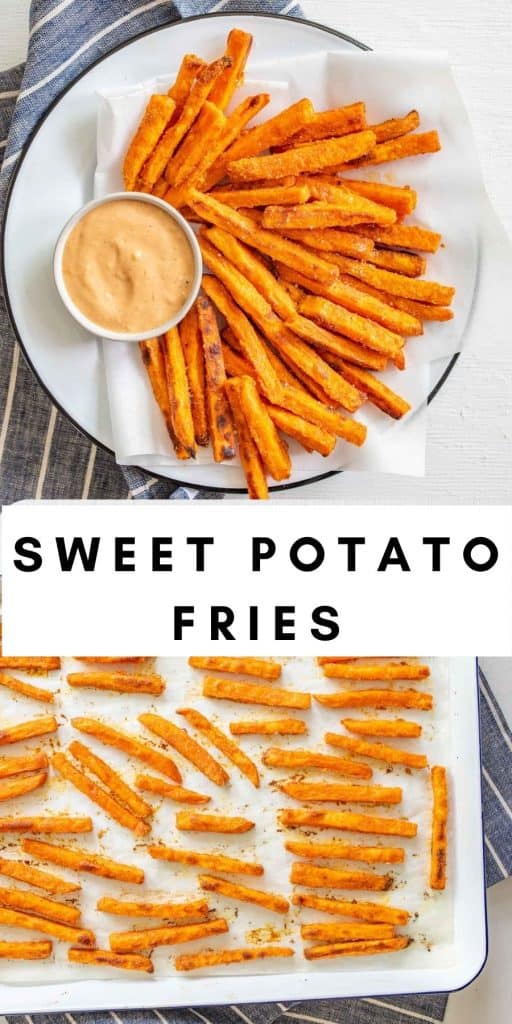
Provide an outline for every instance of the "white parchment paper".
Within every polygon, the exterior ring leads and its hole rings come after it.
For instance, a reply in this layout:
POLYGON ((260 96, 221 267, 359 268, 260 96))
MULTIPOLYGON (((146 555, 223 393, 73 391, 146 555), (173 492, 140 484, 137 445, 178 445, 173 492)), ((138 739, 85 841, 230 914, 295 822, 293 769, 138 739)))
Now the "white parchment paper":
MULTIPOLYGON (((425 324, 424 336, 408 340, 406 371, 389 370, 381 377, 412 404, 412 411, 400 424, 390 423, 386 416, 367 404, 356 416, 370 427, 367 441, 361 450, 340 441, 329 457, 306 453, 295 441, 290 443, 295 475, 309 475, 345 467, 354 470, 424 475, 426 425, 425 402, 430 386, 429 362, 447 358, 460 349, 475 294, 480 213, 485 195, 468 121, 445 56, 435 53, 376 53, 319 51, 308 56, 250 65, 248 79, 236 100, 262 89, 271 92, 272 102, 258 117, 264 119, 307 94, 319 110, 364 99, 370 123, 417 108, 421 114, 421 130, 439 129, 442 143, 442 152, 358 172, 363 177, 410 185, 419 192, 418 208, 410 220, 442 232, 444 244, 436 254, 428 258, 427 276, 457 286, 452 322, 425 324)), ((156 471, 181 465, 172 452, 161 415, 156 407, 137 347, 131 343, 104 342, 104 354, 116 458, 119 464, 139 463, 156 471)), ((120 170, 125 149, 151 92, 166 87, 172 75, 100 97, 98 121, 98 156, 94 195, 101 196, 123 187, 120 170)), ((196 462, 201 465, 214 464, 209 448, 199 450, 196 462)))
MULTIPOLYGON (((264 768, 260 756, 268 746, 305 747, 336 753, 323 742, 324 731, 339 731, 341 712, 314 704, 310 712, 291 713, 306 719, 310 733, 302 737, 240 737, 241 746, 257 763, 262 779, 258 791, 221 755, 217 756, 230 773, 230 783, 219 789, 172 750, 187 787, 211 796, 211 802, 198 810, 246 816, 257 824, 252 831, 236 837, 178 832, 175 827, 175 812, 184 806, 144 793, 156 808, 151 836, 138 840, 52 771, 47 786, 25 797, 2 804, 2 815, 60 813, 92 816, 95 830, 91 835, 39 837, 44 840, 96 852, 145 869, 145 885, 131 886, 42 863, 41 868, 82 883, 82 890, 73 901, 82 908, 82 925, 95 931, 99 948, 108 948, 109 932, 156 926, 161 922, 107 915, 96 910, 96 902, 103 894, 128 899, 180 900, 199 893, 196 868, 152 860, 144 847, 154 842, 219 852, 264 864, 264 877, 228 876, 235 882, 290 896, 289 874, 293 856, 284 850, 285 838, 304 838, 304 830, 283 830, 277 823, 277 810, 286 806, 301 806, 271 786, 273 781, 293 775, 291 771, 264 768)), ((367 899, 407 908, 414 915, 406 931, 415 939, 406 951, 377 959, 357 957, 357 969, 434 968, 454 961, 452 887, 454 864, 450 864, 448 889, 443 893, 433 893, 427 888, 429 855, 431 801, 429 773, 372 763, 374 783, 403 786, 403 803, 389 808, 360 807, 363 812, 410 818, 418 823, 418 836, 414 840, 318 830, 318 840, 336 838, 355 843, 405 845, 405 865, 376 866, 379 871, 392 870, 394 887, 385 893, 332 891, 333 897, 367 899)), ((230 720, 282 716, 285 712, 202 698, 202 673, 189 667, 184 659, 158 659, 154 668, 168 680, 163 696, 103 694, 99 691, 72 689, 65 681, 66 673, 78 670, 82 664, 66 658, 61 669, 42 683, 56 692, 55 712, 60 724, 58 736, 32 740, 1 751, 7 755, 27 749, 65 749, 72 738, 79 738, 122 773, 124 779, 132 786, 137 773, 156 774, 143 764, 74 730, 69 721, 76 716, 92 716, 163 746, 136 721, 139 714, 151 710, 190 728, 175 712, 182 706, 196 706, 227 731, 230 720)), ((229 934, 154 951, 155 978, 174 974, 174 954, 206 948, 225 948, 260 942, 293 946, 294 959, 263 961, 215 969, 224 974, 350 971, 355 963, 348 958, 308 963, 303 959, 300 922, 337 919, 318 912, 292 907, 287 917, 208 893, 210 907, 229 921, 229 934)), ((432 713, 400 711, 400 717, 422 721, 422 739, 392 742, 427 754, 429 762, 453 766, 457 754, 451 743, 451 719, 456 710, 449 660, 423 658, 432 668, 431 678, 417 687, 432 690, 436 703, 432 713)), ((67 963, 67 944, 55 941, 53 960, 33 963, 0 961, 0 981, 17 985, 77 979, 119 977, 123 973, 109 968, 86 967, 67 963)), ((334 692, 342 683, 325 679, 313 658, 295 658, 285 661, 280 685, 310 692, 334 692)), ((0 708, 3 726, 44 713, 43 705, 0 688, 0 708)), ((28 860, 20 849, 20 835, 2 833, 2 856, 28 860)), ((2 928, 2 938, 27 939, 40 936, 20 929, 2 928)), ((344 781, 343 777, 308 770, 306 778, 344 781)), ((0 886, 26 888, 23 884, 0 875, 0 886)), ((326 861, 327 866, 363 868, 362 864, 326 861)), ((151 984, 151 976, 141 976, 141 985, 151 984)), ((363 712, 353 710, 346 714, 358 718, 363 712)), ((338 805, 324 804, 325 810, 338 805)))

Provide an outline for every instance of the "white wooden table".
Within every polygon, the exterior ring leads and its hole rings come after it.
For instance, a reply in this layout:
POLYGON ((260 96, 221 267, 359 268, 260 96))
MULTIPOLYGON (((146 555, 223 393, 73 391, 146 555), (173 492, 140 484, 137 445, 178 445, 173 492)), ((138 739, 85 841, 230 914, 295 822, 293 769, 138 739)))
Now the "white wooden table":
MULTIPOLYGON (((503 223, 512 237, 512 191, 510 187, 510 168, 512 161, 512 5, 509 0, 395 0, 359 0, 352 4, 341 4, 339 0, 302 0, 306 17, 338 28, 376 48, 441 47, 448 51, 455 76, 472 121, 488 192, 503 223)), ((429 475, 425 480, 393 477, 379 479, 379 483, 354 476, 324 482, 315 488, 315 502, 352 503, 433 503, 512 502, 512 477, 502 441, 510 435, 512 419, 512 346, 491 364, 481 350, 463 357, 431 409, 429 475), (467 408, 467 395, 476 376, 480 379, 479 397, 482 407, 473 407, 464 418, 464 434, 459 438, 459 410, 467 408), (479 472, 483 461, 488 469, 479 482, 479 472)), ((490 954, 486 968, 475 984, 450 998, 446 1024, 477 1024, 489 1020, 502 1024, 509 1019, 512 994, 510 951, 512 936, 512 882, 506 881, 491 889, 489 900, 490 954)), ((1 0, 0 67, 7 67, 25 59, 29 0, 1 0)), ((482 662, 508 718, 512 722, 512 661, 489 659, 482 662)), ((293 492, 276 500, 298 501, 293 492)), ((308 489, 303 490, 299 500, 307 499, 308 489)), ((428 1020, 415 1013, 411 1019, 428 1020)))

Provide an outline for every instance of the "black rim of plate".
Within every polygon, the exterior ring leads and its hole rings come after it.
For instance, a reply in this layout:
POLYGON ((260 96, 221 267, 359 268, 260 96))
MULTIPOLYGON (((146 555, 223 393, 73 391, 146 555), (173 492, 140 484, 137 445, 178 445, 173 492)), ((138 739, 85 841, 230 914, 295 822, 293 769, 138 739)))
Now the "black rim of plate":
MULTIPOLYGON (((371 47, 338 30, 308 19, 278 14, 241 11, 229 11, 188 17, 143 31, 114 47, 96 60, 64 87, 52 102, 30 134, 25 143, 9 183, 0 238, 0 246, 3 257, 5 253, 5 230, 15 184, 19 173, 33 141, 54 109, 75 84, 114 53, 126 48, 136 41, 153 34, 189 22, 229 17, 238 18, 251 17, 295 22, 302 25, 306 25, 343 40, 364 51, 370 51, 371 47)), ((73 424, 76 429, 92 443, 115 458, 115 453, 110 447, 93 436, 57 401, 35 367, 18 328, 10 302, 5 267, 5 257, 0 262, 2 284, 7 311, 15 336, 27 363, 47 396, 60 413, 73 424)), ((173 478, 152 471, 151 476, 172 485, 186 487, 205 492, 233 494, 247 494, 247 488, 237 487, 222 487, 173 478)), ((306 479, 270 486, 269 491, 277 492, 306 486, 342 474, 344 469, 326 471, 306 479)), ((457 352, 450 360, 441 376, 428 395, 427 406, 433 400, 448 378, 459 357, 457 352)), ((149 473, 148 469, 138 466, 133 466, 142 472, 149 473)))

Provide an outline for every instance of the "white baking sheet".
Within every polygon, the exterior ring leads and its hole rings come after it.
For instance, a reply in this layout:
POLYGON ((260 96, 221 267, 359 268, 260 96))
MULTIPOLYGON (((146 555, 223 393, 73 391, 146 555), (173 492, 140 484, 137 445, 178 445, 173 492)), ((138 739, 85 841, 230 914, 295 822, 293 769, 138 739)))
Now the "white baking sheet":
MULTIPOLYGON (((342 468, 364 471, 424 474, 425 426, 424 404, 430 388, 429 362, 450 356, 460 349, 474 294, 476 274, 478 217, 468 217, 466 204, 452 201, 456 189, 476 211, 482 192, 481 178, 467 120, 444 55, 433 53, 338 53, 320 50, 309 55, 248 65, 252 80, 246 82, 238 98, 264 89, 271 92, 272 102, 257 118, 262 120, 303 96, 305 89, 318 109, 365 99, 370 124, 417 107, 421 114, 421 130, 439 129, 443 147, 440 153, 359 172, 359 176, 409 184, 418 190, 419 203, 411 222, 423 223, 443 233, 443 247, 428 259, 427 277, 456 285, 455 318, 446 324, 426 324, 424 336, 407 342, 407 371, 388 370, 381 378, 410 402, 413 412, 397 425, 371 406, 363 407, 357 415, 370 428, 366 444, 357 450, 341 440, 328 458, 306 453, 295 441, 291 445, 295 471, 310 473, 342 468)), ((156 471, 181 464, 169 449, 168 436, 152 395, 137 347, 130 343, 104 342, 104 354, 116 459, 121 464, 139 462, 156 471)), ((98 157, 94 187, 96 197, 123 188, 120 170, 124 151, 152 91, 166 88, 173 74, 100 96, 98 119, 98 157)), ((195 463, 209 466, 213 460, 209 449, 200 449, 195 463)))
MULTIPOLYGON (((145 885, 132 886, 47 865, 49 871, 83 882, 79 898, 84 926, 95 930, 98 947, 107 948, 109 932, 147 926, 147 922, 103 914, 95 909, 98 898, 104 894, 136 899, 148 897, 177 900, 198 893, 196 869, 152 860, 145 850, 146 843, 158 841, 187 848, 212 849, 265 864, 264 878, 236 877, 241 883, 290 896, 289 871, 294 857, 283 849, 286 836, 300 838, 304 832, 277 827, 276 812, 282 806, 301 806, 271 786, 273 780, 294 774, 290 771, 267 769, 261 763, 261 755, 266 746, 310 747, 337 752, 322 741, 325 730, 338 731, 341 712, 314 704, 310 712, 294 713, 307 719, 310 734, 300 737, 243 737, 240 744, 261 768, 261 787, 258 791, 221 756, 231 776, 229 785, 220 789, 176 754, 186 786, 211 796, 211 803, 197 810, 243 815, 256 822, 256 829, 243 835, 228 837, 177 832, 174 814, 182 805, 148 796, 158 807, 151 836, 139 841, 52 771, 48 785, 31 795, 2 805, 1 814, 63 813, 91 815, 95 825, 93 834, 41 838, 103 853, 121 862, 137 864, 146 871, 145 885)), ((454 966, 456 960, 453 919, 453 849, 450 836, 449 884, 445 893, 432 893, 427 887, 430 826, 430 787, 428 771, 409 772, 399 766, 389 769, 374 762, 374 783, 403 786, 403 804, 386 808, 361 807, 362 812, 407 817, 419 823, 417 839, 401 841, 398 837, 352 836, 354 842, 405 845, 406 864, 378 867, 385 873, 388 866, 396 881, 387 893, 354 892, 347 895, 405 907, 415 916, 406 930, 415 940, 408 950, 378 959, 379 969, 385 972, 454 966)), ((225 728, 231 719, 266 716, 266 709, 201 698, 202 673, 189 668, 184 659, 158 659, 155 668, 167 678, 167 689, 161 697, 118 695, 69 688, 64 675, 81 664, 65 658, 61 672, 53 673, 46 684, 56 690, 56 712, 60 725, 58 739, 30 740, 22 748, 66 747, 73 737, 82 739, 133 783, 136 772, 152 772, 140 763, 73 730, 69 721, 75 715, 95 716, 130 732, 149 734, 137 723, 137 715, 150 709, 189 727, 174 711, 184 705, 196 706, 225 728)), ((305 921, 334 920, 318 912, 292 907, 287 917, 253 906, 210 894, 210 906, 229 921, 229 934, 154 952, 155 977, 174 975, 173 954, 207 947, 224 948, 260 941, 291 945, 295 950, 295 958, 217 968, 215 974, 238 975, 308 973, 353 972, 355 962, 350 959, 307 963, 303 957, 298 924, 305 921)), ((431 679, 422 684, 435 695, 435 710, 431 713, 403 712, 403 717, 420 720, 425 725, 421 740, 392 742, 426 752, 430 763, 447 764, 451 780, 457 754, 453 743, 454 685, 449 660, 427 659, 432 669, 431 679)), ((13 985, 67 982, 74 979, 119 977, 119 972, 109 968, 84 967, 67 963, 67 944, 55 942, 53 962, 0 962, 0 981, 13 985)), ((286 661, 281 685, 314 692, 336 690, 340 684, 324 678, 313 658, 293 658, 286 661)), ((41 705, 1 689, 0 700, 2 723, 6 725, 43 713, 41 705)), ((2 835, 4 856, 19 856, 20 836, 13 834, 2 835)), ((358 958, 357 970, 375 970, 376 958, 358 958)), ((345 838, 346 834, 320 830, 319 838, 345 838)), ((26 931, 3 929, 12 938, 30 937, 26 931)), ((309 779, 332 777, 311 771, 306 774, 309 779)), ((140 976, 141 989, 155 980, 140 976)), ((0 884, 11 886, 12 880, 0 877, 0 884)))

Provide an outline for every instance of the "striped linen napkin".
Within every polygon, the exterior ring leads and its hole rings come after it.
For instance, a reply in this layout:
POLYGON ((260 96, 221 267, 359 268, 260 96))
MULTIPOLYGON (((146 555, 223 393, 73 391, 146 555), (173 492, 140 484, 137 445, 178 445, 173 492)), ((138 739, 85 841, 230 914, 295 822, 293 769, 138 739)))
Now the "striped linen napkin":
MULTIPOLYGON (((290 1003, 263 1003, 197 1008, 163 1008, 156 1010, 107 1011, 89 1013, 60 1013, 25 1015, 26 1024, 199 1024, 286 1024, 301 1022, 308 1024, 364 1024, 410 1024, 414 1021, 436 1024, 443 1020, 448 998, 444 993, 423 995, 352 999, 297 1001, 290 1003)), ((482 783, 486 878, 488 887, 512 875, 512 734, 496 701, 486 677, 480 668, 480 720, 482 751, 482 783)), ((9 1015, 0 1018, 0 1024, 18 1024, 23 1017, 9 1015)), ((486 661, 486 667, 492 671, 492 659, 486 661)))

